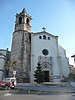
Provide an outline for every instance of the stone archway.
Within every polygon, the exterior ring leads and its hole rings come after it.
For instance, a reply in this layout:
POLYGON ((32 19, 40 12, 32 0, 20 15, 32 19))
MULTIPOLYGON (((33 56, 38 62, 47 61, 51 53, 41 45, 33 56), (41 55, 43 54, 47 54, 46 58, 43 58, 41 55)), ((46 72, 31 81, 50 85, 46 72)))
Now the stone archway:
POLYGON ((44 82, 52 82, 53 80, 53 69, 52 65, 48 62, 44 61, 41 65, 44 73, 44 82))

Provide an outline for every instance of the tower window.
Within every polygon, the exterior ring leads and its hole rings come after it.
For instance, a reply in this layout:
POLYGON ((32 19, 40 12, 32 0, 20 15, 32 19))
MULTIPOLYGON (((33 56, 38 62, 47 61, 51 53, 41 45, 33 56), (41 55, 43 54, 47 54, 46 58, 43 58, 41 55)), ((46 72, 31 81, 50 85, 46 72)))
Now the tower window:
POLYGON ((22 22, 22 17, 19 17, 19 24, 23 23, 22 22))
POLYGON ((43 39, 46 39, 46 35, 43 35, 43 39))
POLYGON ((50 37, 48 37, 48 40, 50 40, 50 37))
POLYGON ((39 35, 39 39, 42 39, 41 35, 40 37, 39 35))
POLYGON ((29 25, 29 21, 28 17, 26 21, 27 25, 29 25))

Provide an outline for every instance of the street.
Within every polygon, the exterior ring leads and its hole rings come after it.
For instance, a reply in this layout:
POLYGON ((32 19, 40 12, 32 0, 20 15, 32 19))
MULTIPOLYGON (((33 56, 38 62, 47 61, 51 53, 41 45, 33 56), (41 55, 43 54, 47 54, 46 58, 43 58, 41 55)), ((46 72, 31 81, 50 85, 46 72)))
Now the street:
POLYGON ((58 95, 60 94, 54 95, 44 95, 30 94, 14 94, 10 93, 10 90, 0 90, 0 100, 75 100, 75 94, 71 93, 73 94, 62 94, 58 95))
POLYGON ((73 87, 67 84, 64 86, 54 86, 46 85, 42 85, 28 84, 17 84, 16 88, 21 89, 25 90, 24 89, 28 90, 32 90, 36 91, 34 90, 43 91, 56 92, 58 92, 61 93, 59 92, 63 93, 61 92, 65 93, 63 92, 70 93, 75 93, 75 87, 73 87))

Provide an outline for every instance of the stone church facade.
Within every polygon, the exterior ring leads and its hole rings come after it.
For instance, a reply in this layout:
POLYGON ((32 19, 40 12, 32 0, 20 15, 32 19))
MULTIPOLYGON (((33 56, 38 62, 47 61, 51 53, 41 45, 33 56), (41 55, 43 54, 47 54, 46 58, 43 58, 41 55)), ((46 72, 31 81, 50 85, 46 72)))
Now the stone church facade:
POLYGON ((58 36, 55 36, 45 31, 45 29, 44 27, 42 32, 39 32, 35 33, 31 32, 32 25, 31 27, 31 21, 32 19, 30 15, 28 14, 27 13, 25 9, 23 9, 21 13, 17 14, 16 15, 15 29, 13 33, 12 43, 11 54, 11 62, 17 61, 15 62, 17 63, 13 65, 10 69, 10 77, 11 75, 12 77, 14 69, 16 72, 16 78, 20 81, 29 82, 33 83, 34 81, 34 72, 36 69, 37 64, 38 62, 40 63, 42 68, 45 75, 44 80, 44 82, 52 82, 61 81, 63 79, 63 75, 64 77, 68 77, 69 71, 68 67, 69 65, 68 58, 66 56, 66 52, 58 43, 58 36))

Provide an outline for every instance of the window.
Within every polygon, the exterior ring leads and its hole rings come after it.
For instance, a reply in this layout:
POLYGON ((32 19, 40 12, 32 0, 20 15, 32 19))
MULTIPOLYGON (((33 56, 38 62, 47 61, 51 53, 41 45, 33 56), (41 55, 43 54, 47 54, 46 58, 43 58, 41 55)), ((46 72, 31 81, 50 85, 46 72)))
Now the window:
POLYGON ((48 40, 50 40, 50 37, 48 37, 48 40))
POLYGON ((46 39, 46 35, 43 35, 43 39, 46 39))
POLYGON ((60 79, 60 76, 56 75, 53 77, 56 79, 60 79))
POLYGON ((39 39, 46 39, 50 40, 50 37, 46 37, 46 35, 42 35, 44 36, 39 36, 39 39))
POLYGON ((44 56, 45 54, 45 56, 49 54, 49 53, 47 49, 43 49, 42 52, 44 56))
POLYGON ((22 22, 22 17, 19 17, 19 24, 23 23, 22 22))
POLYGON ((39 36, 39 39, 42 39, 42 36, 39 36))
POLYGON ((27 25, 29 25, 29 21, 28 17, 26 21, 27 25))

